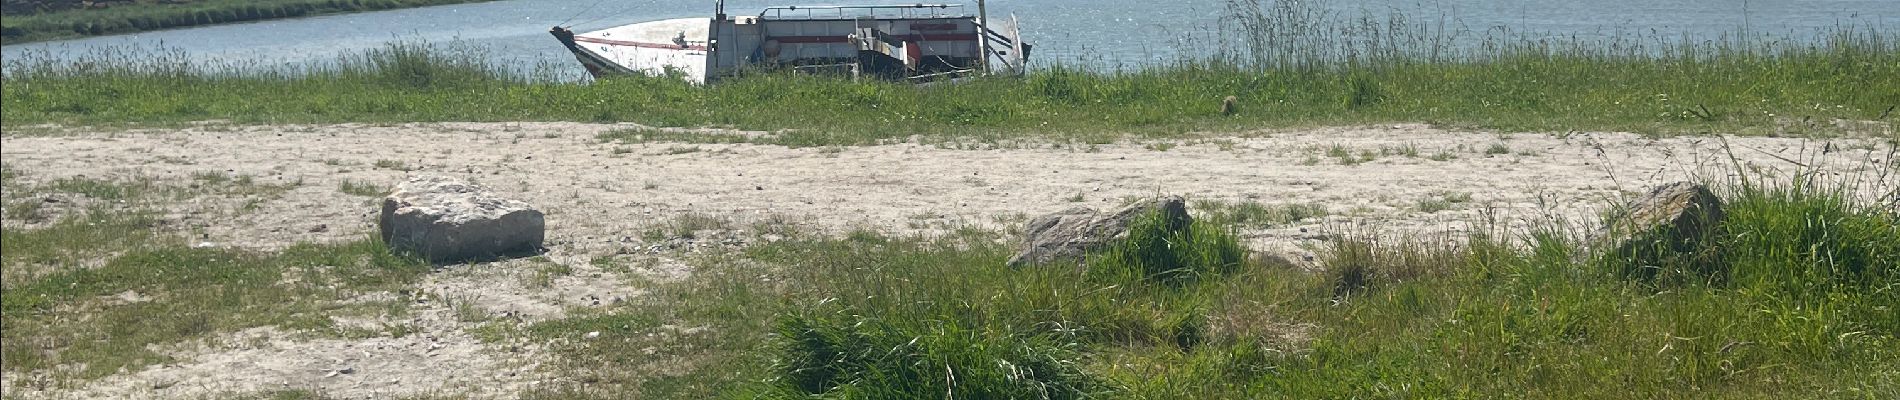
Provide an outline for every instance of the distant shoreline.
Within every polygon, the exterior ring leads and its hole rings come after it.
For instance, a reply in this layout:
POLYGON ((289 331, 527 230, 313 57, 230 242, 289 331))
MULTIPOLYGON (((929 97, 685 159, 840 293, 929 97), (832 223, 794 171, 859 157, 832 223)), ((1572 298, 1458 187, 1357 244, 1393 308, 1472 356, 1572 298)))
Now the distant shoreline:
POLYGON ((132 4, 100 9, 70 10, 36 14, 0 16, 0 39, 7 45, 56 40, 122 34, 212 25, 420 7, 493 1, 489 0, 273 0, 255 1, 233 0, 206 0, 182 4, 132 4))

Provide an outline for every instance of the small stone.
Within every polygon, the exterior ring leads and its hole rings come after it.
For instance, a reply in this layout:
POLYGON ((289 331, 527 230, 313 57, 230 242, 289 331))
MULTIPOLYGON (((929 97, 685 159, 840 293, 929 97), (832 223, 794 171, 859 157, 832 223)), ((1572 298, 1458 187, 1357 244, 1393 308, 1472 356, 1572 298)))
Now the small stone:
POLYGON ((598 331, 592 331, 585 334, 584 337, 586 339, 594 339, 599 337, 601 333, 598 331))

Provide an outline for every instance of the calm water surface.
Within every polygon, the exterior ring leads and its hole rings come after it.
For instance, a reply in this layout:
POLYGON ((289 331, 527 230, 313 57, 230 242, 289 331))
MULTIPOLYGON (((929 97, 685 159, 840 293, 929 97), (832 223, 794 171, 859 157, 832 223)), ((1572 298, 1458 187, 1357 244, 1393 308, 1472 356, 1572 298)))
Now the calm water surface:
MULTIPOLYGON (((711 15, 713 1, 512 0, 215 26, 2 47, 0 54, 10 59, 33 53, 72 58, 98 47, 166 47, 202 60, 239 60, 260 65, 301 64, 334 60, 337 56, 399 40, 463 44, 519 71, 533 71, 538 64, 555 75, 577 76, 581 70, 546 30, 557 24, 586 30, 656 19, 711 15)), ((1821 30, 1839 26, 1871 27, 1889 32, 1900 27, 1900 0, 1354 0, 1308 2, 1343 17, 1402 15, 1411 23, 1469 32, 1510 32, 1514 35, 1596 37, 1614 35, 1673 38, 1688 37, 1710 38, 1741 32, 1808 39, 1821 30)), ((1140 65, 1179 58, 1183 48, 1212 48, 1203 44, 1223 23, 1227 0, 992 0, 989 6, 992 19, 1014 14, 1020 18, 1025 36, 1038 45, 1037 63, 1059 62, 1114 66, 1140 65)), ((891 4, 911 1, 733 0, 727 6, 730 14, 748 14, 768 5, 827 4, 891 4)))

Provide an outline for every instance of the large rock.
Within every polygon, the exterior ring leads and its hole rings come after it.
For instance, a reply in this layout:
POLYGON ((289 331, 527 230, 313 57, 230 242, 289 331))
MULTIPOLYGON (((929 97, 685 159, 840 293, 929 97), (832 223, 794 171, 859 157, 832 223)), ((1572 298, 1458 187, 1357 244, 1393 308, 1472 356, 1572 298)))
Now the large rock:
POLYGON ((1721 200, 1705 186, 1687 182, 1677 182, 1659 186, 1642 196, 1631 201, 1608 219, 1599 235, 1598 245, 1607 249, 1616 262, 1622 263, 1624 274, 1630 277, 1653 279, 1667 266, 1684 267, 1693 270, 1669 272, 1694 272, 1706 278, 1713 278, 1715 257, 1712 239, 1720 233, 1724 215, 1721 200))
POLYGON ((1144 215, 1159 210, 1174 230, 1183 229, 1193 222, 1187 211, 1185 200, 1177 196, 1166 196, 1139 202, 1106 214, 1086 207, 1076 207, 1032 219, 1025 227, 1023 250, 1007 262, 1012 267, 1078 258, 1127 237, 1130 223, 1144 215))
POLYGON ((413 178, 401 184, 384 199, 379 221, 383 240, 393 249, 413 251, 432 262, 445 263, 496 258, 500 256, 535 252, 541 248, 545 233, 544 214, 524 202, 499 197, 481 186, 450 178, 435 176, 423 176, 413 178))

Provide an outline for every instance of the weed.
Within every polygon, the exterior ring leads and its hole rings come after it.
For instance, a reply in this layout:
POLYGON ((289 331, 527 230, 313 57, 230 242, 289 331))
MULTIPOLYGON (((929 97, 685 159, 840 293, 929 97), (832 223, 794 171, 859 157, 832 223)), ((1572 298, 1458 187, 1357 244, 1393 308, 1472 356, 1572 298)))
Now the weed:
POLYGON ((723 217, 694 213, 681 215, 663 223, 648 229, 642 233, 642 239, 648 242, 660 242, 672 239, 695 239, 699 233, 706 231, 719 231, 731 229, 731 221, 723 217))
POLYGON ((568 265, 547 260, 541 257, 537 257, 534 259, 536 266, 533 274, 528 282, 530 286, 546 288, 551 287, 555 279, 573 274, 574 270, 568 265))
POLYGON ((1351 150, 1339 145, 1334 145, 1325 152, 1328 157, 1337 158, 1340 165, 1355 165, 1372 160, 1376 157, 1369 151, 1361 151, 1357 157, 1351 150))
POLYGON ((1417 206, 1420 212, 1427 213, 1434 213, 1453 209, 1455 206, 1471 202, 1472 198, 1470 193, 1458 192, 1434 192, 1431 197, 1420 200, 1417 206))
POLYGON ((221 185, 231 181, 231 177, 223 172, 207 171, 203 172, 195 172, 190 175, 194 180, 203 183, 213 185, 221 185))
POLYGON ((44 209, 44 202, 39 199, 28 198, 24 200, 9 202, 4 205, 5 209, 3 215, 6 220, 17 221, 25 221, 31 223, 43 222, 45 218, 44 209))
POLYGON ((49 185, 48 189, 53 191, 80 194, 94 199, 112 201, 120 201, 140 197, 156 188, 149 183, 142 181, 134 183, 123 183, 83 177, 75 177, 56 180, 49 185))
POLYGON ((1411 143, 1407 143, 1397 146, 1381 146, 1379 154, 1383 156, 1401 156, 1409 158, 1415 158, 1419 157, 1419 151, 1416 145, 1411 143))
POLYGON ((382 187, 370 182, 345 179, 339 185, 339 191, 346 194, 365 197, 380 197, 389 193, 389 189, 382 187))
POLYGON ((408 171, 407 167, 404 162, 395 160, 379 159, 372 164, 374 168, 402 171, 408 171))
POLYGON ((1323 205, 1294 203, 1269 205, 1253 201, 1230 203, 1211 201, 1195 201, 1194 208, 1205 213, 1204 219, 1214 224, 1238 226, 1244 228, 1269 228, 1283 226, 1329 215, 1328 211, 1323 205))

